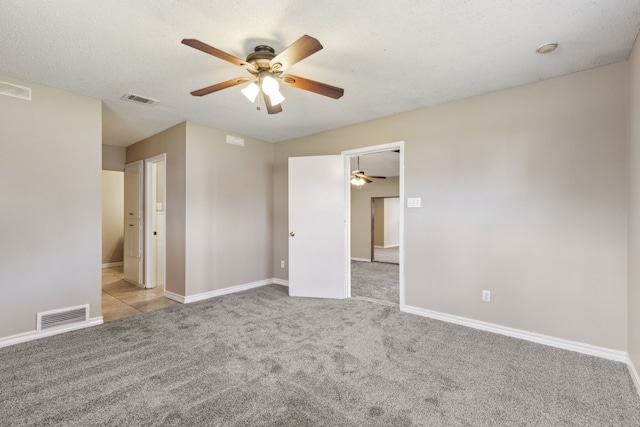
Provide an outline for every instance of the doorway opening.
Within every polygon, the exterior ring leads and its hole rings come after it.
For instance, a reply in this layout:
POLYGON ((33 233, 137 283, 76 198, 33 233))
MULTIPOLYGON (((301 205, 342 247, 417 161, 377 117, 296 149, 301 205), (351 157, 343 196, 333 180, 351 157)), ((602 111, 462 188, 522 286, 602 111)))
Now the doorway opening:
POLYGON ((404 141, 342 152, 345 160, 345 170, 350 172, 355 170, 354 165, 359 161, 361 170, 368 176, 385 176, 385 179, 375 178, 356 188, 348 179, 346 183, 347 207, 347 263, 351 266, 347 279, 348 295, 380 300, 404 306, 404 205, 404 141), (389 242, 386 246, 394 246, 397 253, 397 263, 376 262, 375 249, 375 218, 374 207, 375 199, 388 199, 389 210, 396 217, 395 224, 396 236, 389 235, 389 242), (383 168, 384 164, 395 169, 395 173, 383 168))
POLYGON ((371 261, 394 264, 399 264, 399 234, 400 230, 399 221, 399 196, 394 196, 390 197, 371 197, 371 261))
POLYGON ((123 237, 123 262, 102 270, 102 314, 105 322, 152 311, 177 304, 164 296, 165 288, 165 229, 166 193, 165 154, 130 163, 125 165, 122 181, 122 190, 120 194, 120 208, 117 213, 120 219, 120 226, 123 237))

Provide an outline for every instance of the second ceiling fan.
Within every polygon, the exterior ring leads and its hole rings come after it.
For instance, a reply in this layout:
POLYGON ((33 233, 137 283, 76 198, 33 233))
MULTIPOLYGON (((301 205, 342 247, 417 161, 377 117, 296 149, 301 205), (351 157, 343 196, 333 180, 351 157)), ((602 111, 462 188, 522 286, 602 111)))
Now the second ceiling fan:
POLYGON ((309 91, 335 99, 342 97, 344 93, 344 89, 290 74, 282 74, 286 69, 323 48, 318 40, 308 35, 304 35, 276 56, 274 49, 269 46, 263 45, 256 46, 253 52, 244 60, 215 48, 195 39, 183 39, 182 43, 189 46, 246 69, 252 75, 248 77, 240 77, 210 86, 191 92, 193 96, 203 96, 224 89, 245 83, 252 82, 241 91, 250 101, 254 102, 259 94, 263 94, 266 107, 269 114, 276 114, 282 111, 281 102, 285 99, 279 91, 278 80, 292 87, 309 91))
POLYGON ((365 183, 369 183, 373 182, 372 179, 387 179, 383 176, 379 176, 365 175, 364 171, 360 170, 360 165, 359 161, 360 155, 357 158, 357 169, 351 172, 351 177, 350 181, 353 186, 359 187, 363 186, 365 183))

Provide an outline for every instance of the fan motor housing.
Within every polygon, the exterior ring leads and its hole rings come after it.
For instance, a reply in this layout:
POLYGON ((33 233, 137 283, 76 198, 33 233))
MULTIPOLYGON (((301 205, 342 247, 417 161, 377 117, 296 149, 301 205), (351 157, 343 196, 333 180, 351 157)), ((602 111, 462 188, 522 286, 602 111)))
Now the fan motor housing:
POLYGON ((265 45, 260 45, 255 47, 253 52, 247 56, 246 61, 251 64, 255 65, 256 70, 248 70, 253 74, 259 74, 259 72, 265 70, 269 70, 273 72, 272 67, 271 60, 276 56, 275 51, 272 47, 265 45))

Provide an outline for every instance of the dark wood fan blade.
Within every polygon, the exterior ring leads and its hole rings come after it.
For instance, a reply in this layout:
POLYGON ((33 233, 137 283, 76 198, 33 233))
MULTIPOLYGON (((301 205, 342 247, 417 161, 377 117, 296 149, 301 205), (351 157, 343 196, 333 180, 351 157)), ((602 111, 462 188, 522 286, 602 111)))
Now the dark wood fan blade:
POLYGON ((361 173, 352 173, 351 178, 360 178, 364 180, 369 183, 374 182, 369 179, 369 178, 371 178, 361 173))
POLYGON ((376 176, 366 175, 367 178, 383 179, 386 179, 386 177, 382 176, 376 176))
POLYGON ((240 58, 222 51, 195 39, 183 39, 182 43, 186 45, 194 48, 236 65, 246 68, 255 68, 253 65, 240 58))
POLYGON ((309 56, 322 49, 323 47, 317 39, 307 35, 304 35, 289 46, 282 52, 273 58, 270 62, 272 69, 281 71, 286 69, 309 56))
POLYGON ((282 75, 282 81, 286 84, 293 87, 309 91, 329 97, 334 99, 338 99, 344 95, 344 89, 308 79, 292 75, 282 75))
POLYGON ((192 96, 201 96, 205 95, 224 89, 238 85, 247 82, 252 79, 248 77, 240 77, 234 79, 223 82, 204 88, 191 92, 192 96))
POLYGON ((275 106, 271 104, 271 101, 269 96, 265 94, 264 93, 265 102, 268 113, 269 114, 276 114, 282 112, 282 109, 281 104, 275 105, 275 106))

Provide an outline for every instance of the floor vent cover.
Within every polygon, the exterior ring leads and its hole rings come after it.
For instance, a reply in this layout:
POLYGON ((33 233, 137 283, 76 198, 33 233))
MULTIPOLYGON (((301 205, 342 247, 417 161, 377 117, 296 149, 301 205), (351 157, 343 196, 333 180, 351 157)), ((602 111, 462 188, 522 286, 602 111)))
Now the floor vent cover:
POLYGON ((89 304, 84 305, 42 312, 37 313, 37 330, 41 331, 61 326, 79 323, 85 323, 89 321, 89 304))
POLYGON ((31 88, 21 86, 5 82, 0 81, 0 94, 14 97, 26 100, 31 100, 31 88))
POLYGON ((149 106, 157 104, 159 101, 131 93, 128 93, 121 97, 121 99, 149 106))

